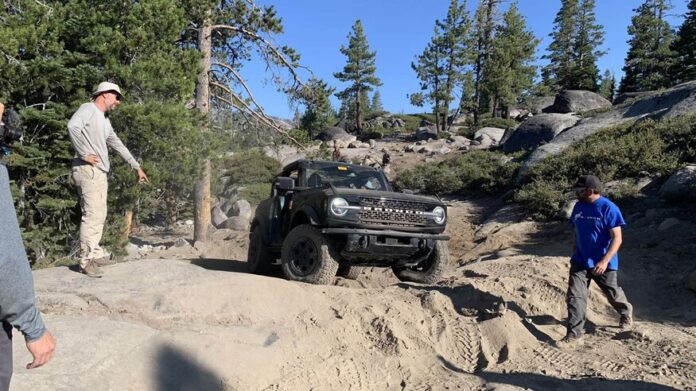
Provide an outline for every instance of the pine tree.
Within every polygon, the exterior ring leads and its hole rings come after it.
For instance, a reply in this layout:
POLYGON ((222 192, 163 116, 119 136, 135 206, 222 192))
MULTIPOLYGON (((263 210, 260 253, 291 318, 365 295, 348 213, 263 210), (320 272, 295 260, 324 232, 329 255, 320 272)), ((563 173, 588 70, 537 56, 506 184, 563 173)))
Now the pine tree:
POLYGON ((549 60, 549 64, 542 69, 542 77, 544 85, 548 86, 550 92, 557 92, 569 85, 574 65, 573 58, 573 51, 576 33, 576 16, 579 11, 579 0, 561 0, 561 6, 554 20, 554 31, 548 35, 553 39, 551 43, 548 47, 548 54, 542 57, 549 60))
POLYGON ((672 46, 676 57, 671 73, 674 84, 689 81, 696 80, 696 0, 691 0, 688 4, 688 10, 686 17, 677 34, 677 36, 672 46))
POLYGON ((444 19, 436 21, 433 37, 422 54, 417 57, 417 62, 411 64, 420 81, 421 92, 410 96, 412 103, 421 105, 426 101, 433 103, 433 112, 438 131, 446 128, 450 105, 455 97, 455 90, 461 86, 466 78, 466 66, 471 56, 471 44, 469 39, 471 32, 471 22, 466 11, 466 3, 455 0, 451 0, 447 13, 444 19))
POLYGON ((527 27, 525 19, 519 12, 514 2, 503 16, 503 23, 496 28, 493 56, 486 69, 485 91, 493 98, 492 108, 494 116, 500 106, 507 114, 509 107, 516 104, 519 97, 533 86, 533 80, 536 73, 536 68, 533 64, 536 48, 539 42, 527 27))
POLYGON ((598 93, 605 98, 611 102, 613 102, 616 88, 616 84, 614 74, 608 70, 606 70, 602 79, 599 89, 598 93))
POLYGON ((632 23, 628 28, 628 32, 631 37, 629 41, 629 48, 623 69, 624 75, 620 83, 619 92, 645 91, 668 87, 672 84, 669 72, 674 63, 674 52, 670 49, 674 36, 668 23, 664 18, 666 12, 670 7, 665 0, 647 0, 635 10, 636 14, 632 18, 632 23))
POLYGON ((375 76, 376 68, 375 61, 376 53, 371 51, 360 20, 356 20, 352 28, 352 32, 348 36, 348 46, 341 46, 340 52, 348 58, 346 64, 341 72, 334 73, 334 75, 339 81, 351 83, 348 87, 335 95, 341 99, 345 99, 351 96, 355 102, 355 126, 358 133, 362 133, 362 126, 363 116, 367 109, 362 101, 363 92, 369 92, 375 87, 382 85, 380 79, 375 76))
POLYGON ((378 113, 380 114, 384 113, 384 109, 379 90, 376 90, 372 97, 371 103, 370 106, 370 112, 374 113, 378 113))
POLYGON ((599 71, 596 64, 599 57, 606 53, 598 49, 602 44, 604 40, 603 26, 597 24, 595 14, 595 0, 582 0, 577 17, 577 28, 574 39, 573 48, 573 59, 568 84, 564 85, 564 89, 577 89, 593 91, 598 91, 599 71))
POLYGON ((472 32, 473 50, 473 91, 474 121, 478 124, 480 114, 487 111, 489 106, 489 97, 484 94, 484 87, 487 76, 485 73, 486 66, 490 61, 493 54, 493 38, 497 8, 502 0, 479 0, 472 32))
POLYGON ((303 86, 303 101, 306 107, 304 114, 300 117, 300 128, 307 131, 311 140, 314 136, 328 127, 335 121, 334 114, 329 98, 334 92, 334 88, 330 87, 322 79, 312 78, 303 86))

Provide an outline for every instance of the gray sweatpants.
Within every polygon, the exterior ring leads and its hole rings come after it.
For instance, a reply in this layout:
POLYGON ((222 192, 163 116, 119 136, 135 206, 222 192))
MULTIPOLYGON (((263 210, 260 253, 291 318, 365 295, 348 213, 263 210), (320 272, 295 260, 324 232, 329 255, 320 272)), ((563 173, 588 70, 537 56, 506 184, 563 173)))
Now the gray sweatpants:
POLYGON ((586 309, 590 283, 595 281, 607 298, 614 309, 622 316, 632 316, 632 306, 628 301, 624 292, 618 284, 617 275, 617 271, 613 270, 608 270, 602 275, 596 276, 592 273, 592 269, 584 269, 579 267, 571 262, 571 267, 569 275, 569 282, 567 294, 567 305, 568 313, 567 334, 576 337, 582 336, 584 332, 584 326, 586 319, 586 309))
POLYGON ((0 391, 8 391, 12 375, 13 369, 12 342, 12 327, 8 322, 2 321, 0 329, 0 391))

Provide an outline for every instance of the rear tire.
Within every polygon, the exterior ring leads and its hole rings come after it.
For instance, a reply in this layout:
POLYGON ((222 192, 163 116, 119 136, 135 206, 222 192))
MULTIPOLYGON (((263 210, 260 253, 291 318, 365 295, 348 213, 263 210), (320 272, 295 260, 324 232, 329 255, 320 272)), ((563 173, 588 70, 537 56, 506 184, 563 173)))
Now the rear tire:
POLYGON ((316 284, 333 284, 339 266, 336 255, 329 241, 321 233, 318 229, 310 225, 304 224, 293 228, 284 240, 281 253, 282 269, 285 276, 290 280, 316 284))
POLYGON ((449 266, 449 253, 447 245, 445 241, 436 241, 435 247, 427 258, 416 265, 412 267, 400 267, 392 266, 392 269, 398 279, 402 281, 429 284, 433 284, 439 281, 447 270, 449 266))
POLYGON ((267 274, 270 270, 273 261, 275 257, 273 255, 269 250, 263 239, 263 228, 258 224, 252 231, 249 236, 249 243, 247 261, 247 268, 250 273, 261 274, 267 274))
POLYGON ((360 274, 361 272, 361 267, 348 265, 340 265, 337 272, 337 276, 342 277, 347 279, 356 280, 360 274))

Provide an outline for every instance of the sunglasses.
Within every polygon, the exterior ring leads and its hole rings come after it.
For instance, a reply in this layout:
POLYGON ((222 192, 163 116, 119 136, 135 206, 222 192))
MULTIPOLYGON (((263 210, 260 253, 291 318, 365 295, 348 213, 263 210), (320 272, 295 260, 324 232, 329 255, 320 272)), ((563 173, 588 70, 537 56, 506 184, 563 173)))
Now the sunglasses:
POLYGON ((115 99, 118 101, 121 101, 122 99, 121 95, 117 94, 113 94, 115 95, 115 99))

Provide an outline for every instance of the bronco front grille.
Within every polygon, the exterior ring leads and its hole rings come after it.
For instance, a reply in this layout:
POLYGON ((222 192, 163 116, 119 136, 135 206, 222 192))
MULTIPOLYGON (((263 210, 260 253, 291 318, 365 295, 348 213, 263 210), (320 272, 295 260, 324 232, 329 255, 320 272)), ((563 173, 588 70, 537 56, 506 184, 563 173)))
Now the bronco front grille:
POLYGON ((410 201, 376 198, 360 197, 360 204, 362 208, 359 215, 360 222, 381 224, 388 225, 401 225, 416 226, 427 225, 432 219, 424 214, 424 212, 430 212, 434 206, 430 204, 410 201))

